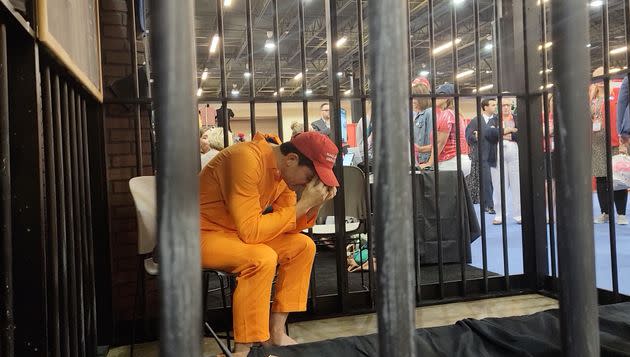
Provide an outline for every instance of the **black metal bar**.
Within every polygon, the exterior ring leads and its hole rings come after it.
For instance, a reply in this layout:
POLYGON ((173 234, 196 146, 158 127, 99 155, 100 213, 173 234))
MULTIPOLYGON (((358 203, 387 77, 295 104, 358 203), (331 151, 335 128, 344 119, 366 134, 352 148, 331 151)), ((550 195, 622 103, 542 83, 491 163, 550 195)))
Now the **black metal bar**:
POLYGON ((2 207, 2 240, 1 253, 2 259, 0 283, 1 296, 0 303, 0 336, 0 351, 3 356, 14 357, 14 332, 15 326, 13 314, 13 272, 12 221, 11 187, 9 114, 8 65, 7 42, 6 28, 4 23, 0 23, 0 155, 4 163, 1 167, 2 207))
MULTIPOLYGON (((606 0, 602 6, 602 34, 604 73, 604 103, 605 125, 606 156, 607 178, 607 191, 608 199, 610 252, 611 260, 611 267, 613 294, 617 299, 619 295, 618 268, 615 221, 616 221, 615 213, 616 213, 614 198, 613 184, 612 159, 613 154, 612 150, 611 125, 610 110, 611 112, 610 101, 609 47, 609 41, 608 0, 606 0)), ((623 120, 622 117, 617 120, 623 120)))
POLYGON ((157 214, 160 267, 159 281, 160 291, 160 355, 166 357, 201 356, 201 276, 199 248, 199 224, 198 185, 197 173, 199 164, 197 143, 190 140, 198 129, 194 121, 190 120, 182 122, 171 120, 175 117, 194 118, 196 114, 193 76, 195 59, 193 44, 190 40, 194 35, 194 1, 162 1, 154 3, 153 14, 155 23, 161 24, 152 31, 156 39, 152 43, 154 66, 159 79, 156 84, 155 97, 161 107, 156 111, 158 148, 157 201, 157 214))
MULTIPOLYGON (((278 7, 277 0, 272 0, 273 26, 273 32, 275 47, 274 55, 275 71, 275 79, 276 91, 278 100, 276 102, 277 117, 278 135, 281 141, 284 141, 283 134, 282 107, 281 94, 280 87, 281 89, 281 79, 280 56, 279 25, 278 21, 279 21, 278 7)), ((303 77, 305 77, 307 73, 303 72, 303 77)))
POLYGON ((340 307, 342 311, 347 310, 349 297, 348 292, 348 279, 345 262, 346 253, 345 246, 346 231, 345 222, 345 208, 344 185, 341 127, 339 78, 336 74, 338 70, 338 51, 335 45, 338 39, 337 22, 337 5, 335 0, 325 0, 325 6, 328 60, 328 94, 331 98, 329 104, 329 108, 332 138, 340 153, 337 157, 337 161, 334 168, 334 172, 339 182, 340 186, 334 199, 334 208, 336 241, 335 242, 337 270, 337 288, 340 307))
POLYGON ((216 0, 217 20, 218 34, 220 39, 219 42, 219 59, 221 78, 220 77, 221 104, 222 102, 221 111, 221 115, 223 119, 223 129, 224 147, 228 147, 232 138, 229 137, 230 120, 227 108, 227 83, 225 62, 224 23, 224 17, 223 0, 216 0))
POLYGON ((88 252, 87 251, 87 231, 88 231, 86 214, 85 179, 87 171, 84 162, 84 147, 83 143, 84 139, 83 132, 83 99, 81 95, 77 93, 76 106, 76 133, 75 142, 77 146, 78 174, 78 190, 80 213, 81 239, 78 249, 80 256, 80 289, 81 303, 82 307, 81 312, 83 318, 81 327, 82 337, 82 352, 87 355, 89 334, 88 326, 89 312, 89 293, 86 285, 89 278, 87 267, 88 252))
POLYGON ((89 326, 88 344, 87 355, 95 355, 97 346, 97 321, 96 300, 95 285, 93 241, 92 209, 91 190, 90 178, 91 174, 90 166, 91 158, 89 154, 88 135, 88 131, 87 127, 88 121, 88 114, 86 101, 82 100, 82 125, 83 145, 85 176, 85 182, 84 186, 85 196, 85 209, 87 233, 85 237, 86 245, 86 250, 88 279, 88 290, 89 304, 88 306, 89 326))
POLYGON ((300 45, 300 51, 301 69, 301 73, 303 74, 301 79, 302 93, 303 100, 302 101, 303 123, 304 131, 308 131, 309 124, 308 123, 308 102, 306 98, 307 81, 306 66, 306 55, 305 32, 304 5, 302 1, 298 1, 298 6, 299 27, 300 45))
MULTIPOLYGON (((375 200, 378 209, 375 213, 375 224, 378 264, 378 300, 379 353, 383 356, 415 356, 416 347, 413 337, 415 333, 414 270, 410 268, 412 264, 414 242, 412 223, 408 216, 398 214, 402 212, 411 212, 412 206, 408 162, 399 159, 408 153, 408 143, 400 139, 400 134, 408 130, 408 109, 409 98, 408 87, 399 85, 409 79, 408 66, 408 41, 405 37, 405 24, 399 20, 405 18, 405 5, 400 1, 386 0, 370 3, 369 13, 370 28, 379 30, 370 33, 370 64, 374 101, 373 113, 375 118, 382 119, 374 121, 376 145, 375 150, 376 181, 375 200), (386 125, 383 119, 388 118, 386 125)), ((329 57, 331 43, 329 38, 329 57)))
POLYGON ((52 238, 48 240, 48 252, 47 256, 49 279, 48 291, 49 307, 48 325, 49 331, 49 350, 52 356, 58 357, 61 356, 60 343, 60 321, 59 276, 59 272, 58 268, 59 264, 57 213, 57 205, 56 200, 57 192, 56 187, 57 178, 55 175, 55 143, 53 135, 54 130, 52 90, 50 68, 46 67, 44 71, 43 91, 44 109, 44 131, 45 149, 47 201, 47 225, 48 229, 47 234, 52 238))
POLYGON ((80 182, 81 170, 79 164, 79 155, 78 138, 77 123, 80 119, 80 98, 77 91, 74 91, 73 99, 74 109, 70 124, 71 136, 72 174, 75 220, 75 245, 74 254, 76 274, 77 304, 77 332, 78 352, 80 356, 85 355, 85 325, 83 283, 83 254, 82 250, 83 232, 83 215, 84 207, 81 207, 81 189, 80 182))
POLYGON ((252 17, 251 0, 246 0, 247 35, 248 49, 248 69, 250 74, 249 81, 249 94, 250 116, 250 123, 251 135, 252 139, 256 132, 255 111, 255 105, 254 101, 255 95, 255 71, 253 55, 254 53, 254 47, 252 30, 253 28, 252 21, 252 17))
MULTIPOLYGON (((375 278, 373 261, 374 247, 373 241, 374 239, 374 231, 372 221, 372 206, 370 179, 371 172, 369 162, 369 143, 367 113, 366 107, 365 74, 364 34, 363 19, 363 1, 357 1, 357 23, 359 62, 359 93, 361 100, 362 127, 363 129, 361 134, 363 138, 363 162, 365 169, 365 179, 364 183, 365 187, 366 209, 368 213, 366 219, 366 229, 368 233, 368 258, 369 286, 372 305, 374 305, 376 300, 375 278)), ((417 291, 417 298, 420 299, 419 291, 417 291)))
MULTIPOLYGON (((460 251, 460 271, 462 282, 462 296, 466 296, 466 244, 464 243, 462 225, 462 213, 459 207, 461 207, 462 197, 461 198, 462 187, 460 179, 460 173, 462 173, 461 158, 461 148, 460 141, 461 137, 460 130, 460 98, 454 98, 455 120, 456 155, 457 177, 456 207, 458 207, 456 216, 458 229, 458 234, 460 243, 459 247, 460 251)), ((452 67, 454 78, 454 85, 455 93, 459 93, 459 85, 457 76, 459 59, 456 41, 457 35, 457 14, 455 6, 450 7, 451 19, 451 38, 453 42, 452 51, 453 60, 452 67)), ((439 225, 441 220, 438 217, 438 223, 439 225)), ((477 88, 479 87, 477 83, 477 88)))
MULTIPOLYGON (((134 100, 140 100, 139 87, 137 49, 136 18, 135 0, 127 0, 128 11, 127 24, 128 37, 130 42, 130 52, 132 72, 134 100)), ((134 129, 136 149, 136 175, 141 176, 143 172, 142 127, 140 105, 139 103, 134 103, 134 129)))
POLYGON ((66 210, 67 247, 66 252, 69 282, 68 283, 69 308, 68 315, 69 320, 70 348, 70 356, 74 357, 78 356, 78 335, 77 306, 77 285, 75 257, 75 238, 77 233, 75 229, 74 188, 72 179, 73 175, 71 133, 70 125, 74 117, 74 97, 73 90, 64 81, 63 90, 63 120, 62 118, 63 131, 64 159, 66 164, 64 167, 65 188, 66 210))
POLYGON ((558 71, 556 75, 557 115, 553 117, 558 128, 556 139, 557 169, 558 227, 558 243, 560 282, 560 314, 563 354, 567 356, 599 356, 600 350, 598 327, 598 315, 596 295, 591 186, 591 159, 580 154, 584 147, 584 143, 590 142, 591 122, 588 115, 589 108, 584 98, 589 82, 586 75, 589 71, 589 56, 585 45, 589 39, 588 27, 584 25, 589 23, 587 8, 581 0, 552 0, 552 36, 554 40, 553 62, 555 68, 572 68, 572 71, 558 71))
POLYGON ((53 85, 54 103, 54 118, 55 160, 56 164, 55 171, 55 177, 57 177, 57 195, 56 200, 57 204, 58 220, 57 224, 59 231, 59 257, 60 263, 59 267, 60 285, 60 308, 61 352, 61 356, 70 356, 70 304, 68 264, 67 251, 67 242, 68 238, 66 214, 66 184, 64 178, 66 174, 64 148, 65 146, 62 126, 62 122, 66 121, 67 115, 67 88, 64 82, 61 87, 59 76, 55 73, 53 85))

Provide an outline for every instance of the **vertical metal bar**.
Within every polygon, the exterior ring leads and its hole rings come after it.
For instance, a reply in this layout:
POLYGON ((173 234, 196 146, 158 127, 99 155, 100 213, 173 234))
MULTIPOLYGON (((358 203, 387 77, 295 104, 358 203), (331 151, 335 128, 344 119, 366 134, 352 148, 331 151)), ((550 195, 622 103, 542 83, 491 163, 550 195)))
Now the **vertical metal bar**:
MULTIPOLYGON (((128 37, 130 41, 130 51, 132 71, 134 100, 139 99, 139 87, 138 68, 137 49, 136 18, 135 0, 127 0, 128 10, 129 15, 127 18, 127 23, 128 37)), ((143 173, 143 161, 142 138, 142 128, 140 104, 134 102, 134 115, 136 154, 136 174, 140 177, 143 173)))
POLYGON ((64 138, 64 132, 65 124, 61 125, 67 119, 67 88, 64 82, 61 87, 59 76, 55 73, 53 85, 54 103, 54 117, 55 160, 56 164, 55 171, 55 177, 57 177, 57 195, 56 200, 57 204, 59 236, 59 249, 60 302, 61 356, 70 356, 70 303, 68 263, 67 252, 67 242, 68 238, 66 212, 66 184, 64 178, 67 172, 65 166, 66 159, 64 149, 65 145, 64 138))
MULTIPOLYGON (((481 99, 479 94, 479 90, 477 90, 475 98, 476 100, 477 126, 478 138, 477 142, 479 159, 480 209, 482 240, 483 282, 484 293, 488 293, 487 240, 485 222, 485 196, 483 187, 484 183, 482 151, 485 143, 483 127, 480 122, 484 119, 481 112, 481 99)), ((474 41, 475 63, 475 84, 477 89, 480 88, 480 59, 479 36, 479 7, 478 0, 473 0, 474 24, 474 41)), ((486 181, 492 178, 485 178, 486 181)))
MULTIPOLYGON (((462 221, 462 211, 460 210, 462 199, 461 195, 462 187, 460 179, 460 173, 462 173, 461 163, 460 126, 460 108, 459 85, 457 75, 459 62, 457 45, 455 40, 457 37, 457 15, 455 6, 451 6, 450 10, 451 16, 451 38, 453 42, 452 51, 452 68, 454 76, 454 86, 455 92, 458 96, 454 98, 456 151, 457 178, 456 205, 457 212, 456 216, 457 220, 459 246, 460 252, 460 272, 462 281, 461 284, 461 295, 466 296, 466 245, 463 238, 462 221)), ((477 67, 476 73, 479 72, 477 67)), ((463 173, 461 177, 463 180, 463 173)))
POLYGON ((336 74, 338 70, 339 59, 338 52, 335 45, 338 39, 337 22, 337 4, 335 0, 325 0, 326 29, 328 58, 328 93, 331 99, 329 104, 331 128, 334 142, 340 153, 337 157, 337 161, 334 168, 335 174, 339 182, 340 186, 334 199, 334 208, 335 222, 336 242, 337 282, 338 294, 341 310, 345 310, 349 300, 348 289, 348 278, 346 268, 346 259, 345 240, 346 236, 345 217, 345 207, 344 184, 342 147, 341 143, 342 139, 341 135, 340 100, 339 78, 336 74))
POLYGON ((14 357, 14 331, 15 327, 13 313, 13 263, 12 258, 13 254, 12 241, 12 224, 10 160, 9 104, 8 89, 8 61, 6 28, 4 23, 0 23, 0 156, 3 163, 0 167, 2 194, 2 240, 1 253, 2 259, 0 283, 1 296, 0 303, 1 314, 0 312, 1 331, 0 350, 2 356, 14 357))
POLYGON ((87 262, 88 256, 86 248, 88 227, 86 225, 86 209, 85 184, 86 168, 84 164, 84 147, 83 143, 84 139, 83 132, 83 109, 82 111, 83 98, 77 93, 76 108, 77 106, 76 127, 76 137, 75 141, 77 145, 78 175, 78 190, 80 213, 80 218, 81 234, 80 245, 78 249, 80 253, 80 276, 81 274, 80 287, 81 303, 82 307, 81 312, 83 318, 81 329, 83 341, 83 353, 87 355, 89 334, 88 325, 88 311, 89 303, 88 299, 89 295, 86 285, 89 278, 87 267, 87 262))
POLYGON ((399 159, 408 153, 407 143, 400 139, 400 134, 408 130, 408 87, 399 85, 408 80, 408 41, 405 37, 405 24, 399 20, 404 18, 405 7, 403 2, 394 0, 382 0, 370 4, 369 11, 370 28, 379 30, 370 33, 371 76, 375 95, 374 108, 375 118, 390 118, 385 126, 385 120, 375 120, 376 130, 375 173, 377 190, 375 199, 378 209, 375 213, 375 223, 378 263, 378 303, 379 351, 381 356, 415 356, 416 345, 413 337, 415 333, 414 272, 412 268, 413 246, 412 223, 408 215, 402 215, 398 212, 411 212, 412 205, 410 181, 408 177, 408 162, 399 159))
MULTIPOLYGON (((438 156, 437 145, 433 145, 432 148, 433 153, 434 184, 435 209, 437 220, 436 231, 437 235, 438 257, 438 277, 440 294, 440 298, 444 298, 444 280, 442 246, 442 234, 441 225, 439 221, 440 214, 439 199, 439 179, 438 156)), ((433 143, 437 143, 437 116, 435 91, 436 87, 435 83, 437 70, 435 56, 431 53, 431 74, 432 78, 431 85, 433 86, 432 91, 432 114, 434 115, 433 124, 433 143)), ((430 47, 432 50, 434 47, 434 30, 433 15, 434 11, 433 0, 428 0, 429 12, 429 25, 430 47)))
MULTIPOLYGON (((276 107, 277 113, 277 117, 278 135, 281 141, 284 141, 283 132, 282 107, 281 92, 280 90, 281 86, 281 79, 280 56, 279 29, 279 25, 278 23, 279 19, 277 0, 272 0, 273 20, 273 32, 275 47, 274 55, 275 71, 276 76, 275 80, 277 96, 276 107)), ((305 77, 307 73, 303 72, 303 77, 305 77)))
POLYGON ((194 37, 194 1, 183 1, 161 1, 155 3, 154 14, 155 23, 161 24, 154 29, 155 40, 152 44, 155 68, 159 79, 156 84, 155 98, 160 107, 155 113, 158 124, 157 140, 162 144, 158 147, 157 204, 158 233, 160 265, 160 355, 166 357, 201 356, 201 279, 199 245, 198 167, 198 156, 197 143, 190 140, 199 129, 193 120, 177 121, 172 118, 194 118, 196 114, 194 43, 189 40, 194 37))
POLYGON ((59 309, 60 305, 59 292, 59 263, 57 213, 57 192, 56 188, 57 182, 57 178, 55 175, 55 144, 53 136, 54 129, 52 92, 50 68, 46 67, 44 71, 43 96, 45 112, 44 120, 45 160, 46 164, 47 214, 48 229, 47 234, 49 234, 47 259, 48 263, 48 270, 50 273, 50 280, 48 292, 49 306, 49 347, 51 355, 57 357, 61 356, 60 343, 60 332, 59 309))
MULTIPOLYGON (((615 223, 616 219, 615 217, 616 209, 615 207, 612 174, 612 153, 611 122, 610 113, 611 109, 610 104, 609 44, 608 0, 606 0, 602 6, 602 34, 604 73, 604 95, 606 155, 607 173, 607 183, 609 210, 609 233, 611 262, 612 284, 615 301, 619 301, 618 267, 615 223)), ((622 117, 617 120, 622 120, 622 117)))
POLYGON ((92 209, 90 179, 91 173, 90 166, 91 158, 89 154, 88 135, 88 131, 87 127, 88 119, 86 100, 82 101, 82 119, 83 123, 82 128, 84 141, 83 142, 84 161, 85 173, 85 183, 84 187, 86 202, 86 221, 87 233, 86 237, 87 247, 87 265, 89 280, 88 286, 89 292, 89 315, 91 316, 89 330, 90 328, 88 355, 96 355, 97 341, 97 320, 96 299, 95 284, 94 261, 93 238, 92 209))
POLYGON ((63 129, 64 159, 66 163, 64 168, 66 206, 67 212, 66 220, 67 230, 67 246, 66 253, 68 265, 69 281, 68 285, 69 299, 69 314, 68 312, 70 335, 70 356, 74 357, 78 356, 78 342, 77 293, 77 285, 75 257, 75 238, 77 233, 75 229, 74 188, 72 179, 73 175, 71 133, 70 125, 74 118, 74 92, 65 81, 63 87, 64 94, 63 105, 63 117, 62 121, 63 129))
MULTIPOLYGON (((552 174, 553 167, 551 147, 549 113, 554 109, 549 107, 549 98, 547 90, 548 78, 548 51, 543 51, 542 61, 543 75, 543 111, 544 141, 546 150, 545 154, 547 191, 547 207, 549 239, 551 259, 551 273, 552 277, 557 277, 556 260, 555 213, 555 201, 553 194, 554 180, 552 174)), ((540 15, 542 23, 542 43, 547 44, 547 6, 546 2, 542 2, 540 8, 540 15)))
POLYGON ((81 187, 80 183, 81 169, 79 163, 79 152, 77 123, 80 119, 80 97, 75 90, 73 103, 74 105, 74 115, 71 119, 71 123, 70 127, 71 133, 72 174, 74 197, 75 227, 75 247, 74 251, 75 259, 77 298, 77 312, 78 324, 77 328, 79 355, 85 355, 85 327, 83 281, 83 253, 82 249, 83 233, 83 215, 84 207, 81 207, 81 187))
MULTIPOLYGON (((362 129, 363 145, 363 161, 365 169, 365 179, 364 183, 365 187, 366 207, 367 214, 366 221, 366 229, 368 233, 368 260, 369 286, 372 305, 376 300, 375 281, 373 261, 374 248, 373 243, 374 237, 374 233, 372 221, 372 207, 370 175, 371 175, 369 163, 369 143, 367 113, 366 107, 365 74, 364 34, 363 19, 363 0, 356 1, 357 7, 357 22, 358 42, 359 64, 359 94, 361 98, 362 129)), ((419 292, 420 288, 418 283, 417 294, 418 301, 421 295, 419 292)))
POLYGON ((591 182, 591 159, 580 154, 586 143, 590 142, 591 126, 588 115, 589 109, 585 99, 589 82, 585 74, 589 72, 589 59, 587 49, 584 44, 588 43, 588 9, 581 0, 552 0, 552 36, 554 40, 553 62, 555 68, 572 68, 572 71, 557 71, 556 76, 557 114, 555 118, 557 127, 557 144, 558 183, 557 187, 558 205, 558 246, 560 275, 560 316, 563 354, 567 356, 599 356, 600 350, 598 323, 597 298, 595 280, 591 182))
POLYGON ((249 97, 250 115, 250 119, 251 139, 256 132, 255 111, 255 71, 253 55, 254 53, 254 47, 252 30, 253 28, 252 19, 251 0, 246 0, 246 11, 247 25, 248 59, 248 69, 250 73, 249 82, 249 97))
POLYGON ((216 0, 217 18, 218 34, 220 38, 219 45, 220 80, 221 100, 222 105, 221 108, 221 114, 223 118, 223 129, 224 147, 228 147, 231 142, 232 138, 229 138, 230 119, 228 114, 227 105, 227 85, 225 60, 224 25, 224 19, 223 0, 216 0))
POLYGON ((301 80, 302 92, 302 99, 303 123, 304 131, 308 131, 308 102, 306 98, 307 81, 306 64, 306 55, 305 32, 304 5, 302 1, 298 1, 299 32, 301 69, 302 76, 301 80))

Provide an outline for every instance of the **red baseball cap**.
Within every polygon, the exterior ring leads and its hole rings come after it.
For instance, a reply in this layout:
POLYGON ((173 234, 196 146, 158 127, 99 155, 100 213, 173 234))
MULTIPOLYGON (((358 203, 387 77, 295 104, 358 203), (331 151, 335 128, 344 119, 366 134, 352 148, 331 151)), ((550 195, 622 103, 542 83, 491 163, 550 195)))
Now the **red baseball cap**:
POLYGON ((338 187, 339 184, 332 169, 334 167, 338 153, 338 149, 335 144, 331 141, 329 137, 318 132, 312 131, 297 134, 290 141, 296 148, 302 154, 312 161, 316 172, 321 182, 328 186, 338 187))

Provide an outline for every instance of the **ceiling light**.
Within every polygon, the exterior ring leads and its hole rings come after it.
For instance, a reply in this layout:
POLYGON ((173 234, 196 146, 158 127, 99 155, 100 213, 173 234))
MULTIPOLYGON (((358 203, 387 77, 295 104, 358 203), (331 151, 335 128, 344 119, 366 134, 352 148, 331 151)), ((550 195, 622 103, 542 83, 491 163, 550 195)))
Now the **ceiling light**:
POLYGON ((459 5, 464 3, 466 1, 464 0, 453 0, 453 4, 455 5, 459 5))
POLYGON ((302 77, 302 72, 301 72, 297 74, 296 74, 293 79, 296 81, 299 81, 302 77))
POLYGON ((489 42, 490 43, 486 43, 484 47, 485 50, 487 51, 491 51, 493 47, 493 44, 489 42))
MULTIPOLYGON (((449 42, 443 44, 439 46, 434 48, 432 52, 433 52, 433 55, 435 55, 448 49, 452 47, 453 45, 453 41, 449 41, 449 42)), ((461 38, 456 38, 454 42, 455 42, 456 45, 460 43, 461 42, 461 38)))
POLYGON ((463 72, 457 74, 456 77, 458 79, 466 77, 475 73, 475 71, 473 70, 467 70, 463 72))
POLYGON ((264 48, 268 51, 275 49, 276 45, 272 39, 273 35, 273 31, 267 31, 267 39, 265 42, 264 48))
POLYGON ((215 34, 212 38, 210 47, 209 52, 211 53, 215 53, 216 51, 219 40, 219 38, 218 34, 215 34))
POLYGON ((244 72, 244 76, 245 78, 249 78, 251 77, 251 73, 249 72, 244 72))
MULTIPOLYGON (((491 89, 492 87, 493 89, 493 84, 489 84, 487 85, 482 86, 479 88, 479 92, 480 92, 491 89)), ((477 92, 477 89, 473 89, 472 92, 475 93, 477 92)))
POLYGON ((491 70, 486 70, 485 72, 486 74, 490 74, 494 72, 491 70))
MULTIPOLYGON (((538 0, 537 3, 538 7, 540 4, 541 6, 541 0, 538 0)), ((542 2, 546 3, 549 1, 547 0, 543 0, 542 2)))
POLYGON ((232 3, 232 0, 224 0, 224 6, 226 7, 230 7, 232 3))
POLYGON ((339 38, 336 43, 336 47, 340 47, 344 45, 346 43, 347 39, 347 38, 348 37, 344 36, 340 38, 339 38))
POLYGON ((602 6, 604 2, 601 0, 594 0, 589 3, 590 7, 594 8, 602 6))
POLYGON ((233 96, 238 96, 240 93, 238 89, 235 88, 231 90, 232 97, 233 96))
POLYGON ((344 91, 344 95, 348 96, 352 94, 352 90, 351 89, 347 89, 349 90, 344 91))
MULTIPOLYGON (((547 69, 546 68, 545 73, 551 73, 552 71, 552 69, 547 69)), ((539 74, 543 74, 543 70, 542 69, 539 73, 539 74)))
POLYGON ((275 92, 274 91, 273 96, 277 96, 277 92, 275 92))
POLYGON ((285 89, 283 88, 285 87, 282 87, 279 89, 280 93, 283 93, 285 89))
POLYGON ((307 89, 305 92, 306 95, 310 95, 314 92, 310 89, 307 89))
POLYGON ((205 81, 206 80, 208 76, 208 72, 207 68, 202 72, 201 79, 203 81, 205 81))
POLYGON ((201 96, 203 92, 202 88, 198 88, 197 93, 196 92, 197 97, 200 97, 201 96))
MULTIPOLYGON (((554 86, 553 83, 550 83, 546 85, 546 88, 549 89, 553 87, 554 86)), ((539 89, 542 90, 545 88, 542 86, 540 86, 539 89)))
POLYGON ((591 43, 588 43, 586 47, 589 48, 591 47, 591 43))
POLYGON ((623 46, 612 50, 610 52, 611 55, 623 53, 627 51, 627 46, 623 46))
POLYGON ((621 72, 621 68, 614 67, 616 68, 610 68, 609 71, 610 74, 619 72, 620 70, 621 72))
POLYGON ((337 76, 340 77, 344 76, 343 75, 343 72, 337 72, 337 76))
POLYGON ((419 75, 422 76, 426 77, 427 76, 431 73, 430 72, 425 70, 423 70, 419 72, 419 75))
MULTIPOLYGON (((553 43, 551 42, 547 42, 544 44, 544 48, 547 49, 551 47, 553 43)), ((538 50, 541 51, 543 49, 543 45, 539 45, 538 50)))

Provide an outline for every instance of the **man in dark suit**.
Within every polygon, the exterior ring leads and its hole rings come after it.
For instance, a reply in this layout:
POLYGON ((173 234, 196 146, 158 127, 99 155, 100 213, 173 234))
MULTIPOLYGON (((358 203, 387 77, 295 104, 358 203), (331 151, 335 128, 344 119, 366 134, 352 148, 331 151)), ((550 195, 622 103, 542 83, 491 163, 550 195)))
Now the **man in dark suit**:
POLYGON ((310 124, 313 130, 321 133, 330 137, 331 135, 330 124, 330 120, 329 103, 323 103, 320 107, 320 111, 321 115, 320 119, 310 124))
POLYGON ((479 166, 481 173, 480 189, 483 193, 483 199, 482 206, 489 214, 495 214, 493 199, 493 190, 490 167, 497 167, 497 144, 489 142, 486 138, 486 134, 489 130, 491 126, 496 125, 497 121, 496 112, 496 100, 492 98, 486 98, 481 101, 481 118, 474 117, 466 128, 466 140, 470 148, 477 147, 476 153, 472 155, 472 160, 479 160, 479 166))

